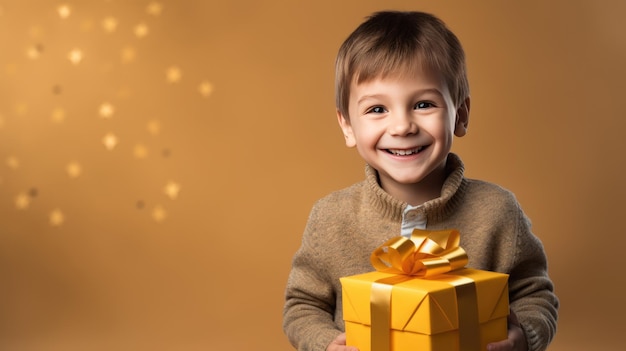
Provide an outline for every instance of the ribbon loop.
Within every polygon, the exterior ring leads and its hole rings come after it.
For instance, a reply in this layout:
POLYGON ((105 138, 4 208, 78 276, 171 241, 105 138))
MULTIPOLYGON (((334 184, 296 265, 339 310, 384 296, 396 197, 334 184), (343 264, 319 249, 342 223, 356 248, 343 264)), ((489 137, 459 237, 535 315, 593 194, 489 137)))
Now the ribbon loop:
POLYGON ((389 240, 373 252, 370 258, 372 264, 377 271, 388 273, 408 275, 422 277, 427 277, 444 273, 464 267, 468 261, 468 257, 465 251, 460 246, 460 232, 454 229, 437 231, 430 231, 414 229, 410 238, 402 237, 396 237, 389 240))

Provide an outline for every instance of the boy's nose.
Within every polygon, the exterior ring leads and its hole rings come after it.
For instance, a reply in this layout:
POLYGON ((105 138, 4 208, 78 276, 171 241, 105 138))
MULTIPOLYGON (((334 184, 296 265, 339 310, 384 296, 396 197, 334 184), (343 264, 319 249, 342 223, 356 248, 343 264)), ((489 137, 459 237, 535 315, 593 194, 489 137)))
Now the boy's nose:
POLYGON ((413 117, 410 113, 396 113, 391 116, 389 125, 388 130, 391 135, 401 136, 415 134, 418 132, 419 128, 413 117))

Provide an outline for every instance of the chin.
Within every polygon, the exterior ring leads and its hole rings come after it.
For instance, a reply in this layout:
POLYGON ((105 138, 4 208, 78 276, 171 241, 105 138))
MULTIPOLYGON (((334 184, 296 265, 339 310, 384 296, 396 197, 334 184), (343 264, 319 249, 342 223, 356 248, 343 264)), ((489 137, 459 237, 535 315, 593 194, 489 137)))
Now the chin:
POLYGON ((423 181, 423 177, 408 176, 406 177, 394 177, 392 178, 396 183, 404 185, 413 185, 418 184, 423 181))

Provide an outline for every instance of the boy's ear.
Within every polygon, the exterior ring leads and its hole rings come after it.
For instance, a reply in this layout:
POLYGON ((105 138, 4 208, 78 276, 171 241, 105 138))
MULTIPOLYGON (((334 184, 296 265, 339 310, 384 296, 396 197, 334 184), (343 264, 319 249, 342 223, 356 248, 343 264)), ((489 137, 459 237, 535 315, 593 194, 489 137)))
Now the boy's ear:
POLYGON ((348 147, 352 147, 356 146, 356 142, 355 140, 353 131, 349 119, 344 116, 343 115, 339 110, 337 110, 337 114, 338 122, 342 130, 345 140, 346 146, 348 147))
POLYGON ((469 119, 470 103, 470 99, 468 96, 463 103, 457 108, 454 133, 457 137, 461 137, 466 135, 468 129, 469 119))

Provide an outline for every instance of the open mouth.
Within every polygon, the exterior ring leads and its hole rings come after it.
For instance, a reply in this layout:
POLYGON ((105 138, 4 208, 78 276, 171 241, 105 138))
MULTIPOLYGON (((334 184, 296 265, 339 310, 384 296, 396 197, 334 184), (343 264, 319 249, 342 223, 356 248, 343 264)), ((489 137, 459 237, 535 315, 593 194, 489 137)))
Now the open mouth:
POLYGON ((407 156, 419 153, 420 152, 425 148, 424 146, 420 146, 420 147, 409 149, 386 149, 386 153, 387 152, 393 155, 400 156, 407 156))

